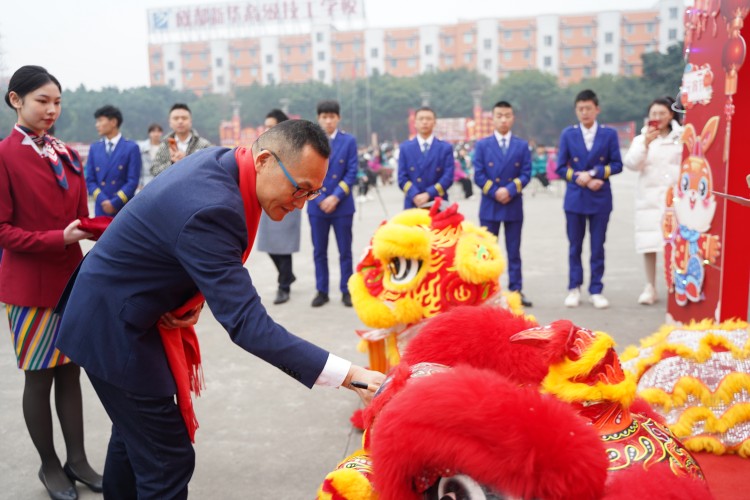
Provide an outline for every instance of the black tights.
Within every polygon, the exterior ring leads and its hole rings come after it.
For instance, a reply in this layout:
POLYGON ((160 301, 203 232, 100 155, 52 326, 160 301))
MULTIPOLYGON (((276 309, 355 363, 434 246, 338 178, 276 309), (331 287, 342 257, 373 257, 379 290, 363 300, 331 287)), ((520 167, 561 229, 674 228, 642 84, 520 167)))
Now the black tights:
POLYGON ((96 475, 88 463, 84 447, 83 431, 82 400, 80 382, 80 368, 71 362, 64 365, 47 369, 25 371, 25 383, 23 395, 23 410, 25 422, 33 443, 41 458, 43 471, 50 487, 57 490, 63 490, 67 480, 62 470, 62 466, 54 448, 53 427, 50 398, 51 389, 54 381, 55 391, 55 405, 66 447, 67 461, 80 475, 88 478, 96 475))

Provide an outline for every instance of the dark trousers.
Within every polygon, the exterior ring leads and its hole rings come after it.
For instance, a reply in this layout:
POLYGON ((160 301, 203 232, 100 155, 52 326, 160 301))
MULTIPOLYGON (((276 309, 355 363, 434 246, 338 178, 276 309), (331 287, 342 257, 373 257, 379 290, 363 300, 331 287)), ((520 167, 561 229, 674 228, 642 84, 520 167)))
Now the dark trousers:
POLYGON ((470 198, 473 194, 473 190, 472 183, 471 179, 470 179, 466 177, 464 178, 459 179, 459 181, 463 189, 464 193, 466 199, 470 198))
POLYGON ((587 220, 589 225, 591 253, 590 262, 591 276, 589 290, 589 294, 600 294, 603 289, 602 279, 605 267, 605 253, 604 246, 610 213, 592 214, 579 214, 566 211, 567 233, 569 244, 569 282, 568 289, 578 288, 583 282, 583 270, 581 258, 583 240, 585 235, 587 220))
POLYGON ((541 173, 534 175, 534 178, 538 179, 545 188, 549 186, 550 184, 546 173, 541 173))
POLYGON ((521 236, 523 220, 511 221, 493 221, 480 219, 480 224, 488 229, 494 235, 499 236, 499 231, 501 223, 504 225, 505 246, 508 259, 508 275, 509 279, 508 286, 509 291, 522 291, 522 262, 520 252, 521 236))
POLYGON ((329 289, 328 246, 330 229, 333 228, 339 252, 340 272, 340 289, 342 293, 348 293, 348 280, 353 272, 352 245, 352 231, 353 215, 338 217, 322 217, 310 215, 311 234, 314 251, 314 258, 316 277, 316 287, 319 292, 328 293, 329 289))
POLYGON ((173 397, 151 397, 133 394, 112 385, 88 373, 91 383, 113 424, 104 468, 103 491, 105 500, 186 499, 188 494, 188 485, 194 469, 195 455, 183 419, 173 397))
POLYGON ((278 281, 279 289, 280 289, 289 293, 291 284, 295 281, 296 278, 293 273, 292 268, 292 254, 268 254, 273 261, 278 272, 278 281))

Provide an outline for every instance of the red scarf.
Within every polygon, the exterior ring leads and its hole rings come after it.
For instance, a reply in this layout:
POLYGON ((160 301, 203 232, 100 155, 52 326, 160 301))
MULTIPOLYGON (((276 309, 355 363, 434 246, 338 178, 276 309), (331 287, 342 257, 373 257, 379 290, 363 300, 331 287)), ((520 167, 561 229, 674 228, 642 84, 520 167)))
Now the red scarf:
POLYGON ((63 142, 51 135, 46 133, 41 137, 27 127, 16 124, 17 128, 25 133, 42 151, 42 155, 46 160, 52 169, 59 186, 66 190, 69 188, 63 164, 66 165, 73 170, 76 174, 80 175, 82 171, 80 157, 76 151, 66 146, 63 142))
MULTIPOLYGON (((170 370, 175 380, 177 391, 177 402, 187 429, 191 442, 195 442, 195 435, 198 425, 190 392, 194 392, 198 397, 204 385, 199 344, 197 336, 193 327, 169 329, 159 323, 159 330, 170 370)), ((252 152, 248 149, 240 147, 235 150, 235 158, 239 167, 239 187, 243 202, 248 236, 248 244, 242 256, 243 265, 247 259, 254 243, 262 210, 256 194, 256 172, 252 152)), ((180 318, 197 307, 202 307, 204 300, 203 294, 199 292, 184 304, 171 312, 176 318, 180 318)))

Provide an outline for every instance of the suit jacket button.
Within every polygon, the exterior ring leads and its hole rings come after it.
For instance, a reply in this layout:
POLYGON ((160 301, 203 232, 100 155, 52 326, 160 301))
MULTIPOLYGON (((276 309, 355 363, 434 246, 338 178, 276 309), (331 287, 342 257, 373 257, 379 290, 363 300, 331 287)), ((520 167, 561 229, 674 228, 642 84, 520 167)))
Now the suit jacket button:
POLYGON ((491 167, 495 165, 494 164, 493 162, 489 162, 488 165, 489 166, 491 167))
POLYGON ((98 171, 96 172, 100 171, 100 167, 96 167, 95 170, 96 171, 98 171))
POLYGON ((335 175, 334 173, 332 176, 333 179, 336 179, 337 177, 336 173, 335 175))
POLYGON ((410 171, 414 171, 414 167, 412 167, 414 166, 410 167, 410 171))
POLYGON ((500 182, 501 179, 499 178, 495 178, 495 182, 500 182))
POLYGON ((112 180, 111 183, 113 185, 117 182, 114 180, 112 180))
POLYGON ((579 160, 579 158, 577 157, 575 157, 572 159, 576 162, 580 161, 579 160))
POLYGON ((441 172, 442 170, 441 166, 440 168, 439 166, 436 170, 437 172, 441 172))
POLYGON ((118 170, 123 170, 123 166, 121 164, 119 167, 118 165, 118 170))
POLYGON ((603 157, 605 156, 601 156, 600 158, 600 162, 601 160, 603 162, 605 158, 603 157))
POLYGON ((326 192, 327 190, 326 186, 325 188, 324 186, 322 189, 323 192, 326 192))
POLYGON ((421 182, 423 180, 421 178, 417 178, 417 182, 421 182))
POLYGON ((344 159, 340 159, 339 162, 341 164, 343 164, 344 163, 344 159))
POLYGON ((516 162, 515 165, 516 167, 520 166, 520 162, 516 162))
POLYGON ((105 186, 106 183, 105 182, 101 182, 101 186, 105 186))

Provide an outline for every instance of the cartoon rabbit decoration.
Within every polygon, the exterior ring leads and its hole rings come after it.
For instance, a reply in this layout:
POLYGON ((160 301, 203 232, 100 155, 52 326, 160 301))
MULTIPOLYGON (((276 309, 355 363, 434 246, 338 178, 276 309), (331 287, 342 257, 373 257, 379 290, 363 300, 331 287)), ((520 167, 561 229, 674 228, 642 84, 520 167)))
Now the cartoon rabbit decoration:
POLYGON ((708 234, 716 209, 716 199, 712 192, 713 184, 711 169, 705 154, 714 141, 719 123, 719 116, 715 116, 707 121, 699 137, 692 124, 686 125, 682 135, 682 140, 691 154, 682 162, 678 185, 669 188, 667 195, 667 208, 663 220, 663 234, 666 242, 665 249, 665 271, 667 283, 670 292, 674 292, 676 303, 682 307, 691 302, 698 302, 704 299, 702 291, 705 275, 704 264, 715 263, 720 253, 719 236, 708 234))

